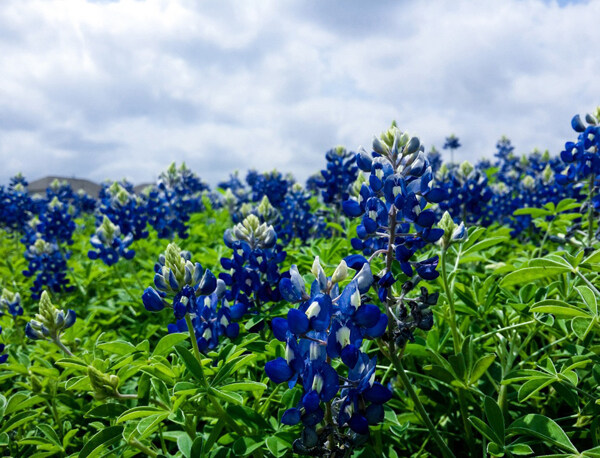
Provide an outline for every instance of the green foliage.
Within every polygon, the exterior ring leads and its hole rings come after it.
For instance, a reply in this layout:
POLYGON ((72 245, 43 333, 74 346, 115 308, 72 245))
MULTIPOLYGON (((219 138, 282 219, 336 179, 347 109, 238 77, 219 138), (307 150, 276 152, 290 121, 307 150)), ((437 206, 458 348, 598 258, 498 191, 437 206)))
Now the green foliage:
MULTIPOLYGON (((0 286, 22 293, 25 316, 0 315, 9 360, 0 366, 0 448, 5 456, 177 456, 181 457, 268 456, 291 456, 291 447, 301 428, 281 425, 282 412, 298 403, 301 389, 285 390, 269 381, 264 372, 265 362, 283 355, 283 349, 268 330, 259 335, 244 328, 235 342, 225 340, 213 351, 197 359, 187 333, 167 334, 166 325, 174 320, 168 312, 153 314, 146 312, 140 299, 144 287, 152 282, 154 260, 169 244, 152 233, 148 239, 135 242, 136 257, 130 262, 122 260, 110 268, 87 258, 90 220, 81 220, 75 238, 69 276, 76 288, 72 293, 52 294, 52 303, 77 311, 77 324, 65 332, 61 340, 75 355, 66 357, 52 342, 31 342, 24 336, 24 324, 36 313, 38 305, 27 294, 32 281, 19 274, 25 267, 21 245, 12 235, 3 233, 0 245, 0 286)), ((445 254, 447 285, 442 280, 428 284, 429 291, 442 293, 435 312, 435 326, 402 349, 400 357, 409 383, 450 449, 468 451, 473 456, 600 456, 600 397, 599 284, 600 250, 586 253, 581 247, 558 244, 560 233, 573 218, 575 203, 564 201, 555 206, 518 211, 533 216, 540 233, 528 242, 513 240, 505 227, 470 228, 468 240, 452 245, 445 254)), ((395 396, 385 407, 385 423, 373 428, 364 448, 353 456, 441 456, 391 358, 378 357, 378 378, 392 387, 395 396)), ((220 257, 231 254, 221 241, 224 230, 232 225, 227 212, 211 209, 192 216, 190 238, 174 241, 217 274, 220 270, 220 257)), ((309 271, 315 256, 319 256, 327 272, 333 272, 341 258, 353 252, 344 228, 352 235, 355 226, 346 221, 329 223, 339 236, 317 239, 303 246, 294 241, 288 247, 284 270, 296 263, 301 273, 309 271)), ((272 303, 271 316, 285 316, 289 305, 272 303)), ((367 344, 368 354, 377 354, 378 341, 367 344)), ((440 254, 440 247, 433 247, 429 255, 440 254)))

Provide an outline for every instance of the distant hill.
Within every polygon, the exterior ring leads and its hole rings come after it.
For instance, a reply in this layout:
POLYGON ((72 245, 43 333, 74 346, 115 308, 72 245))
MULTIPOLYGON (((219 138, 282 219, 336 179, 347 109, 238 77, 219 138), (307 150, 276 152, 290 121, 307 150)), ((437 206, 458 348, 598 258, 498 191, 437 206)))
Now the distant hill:
POLYGON ((28 190, 29 194, 44 194, 46 190, 54 180, 65 181, 70 184, 74 191, 84 190, 88 194, 93 197, 97 198, 99 194, 101 187, 100 185, 92 181, 84 179, 73 178, 54 176, 49 176, 30 182, 28 186, 28 190))

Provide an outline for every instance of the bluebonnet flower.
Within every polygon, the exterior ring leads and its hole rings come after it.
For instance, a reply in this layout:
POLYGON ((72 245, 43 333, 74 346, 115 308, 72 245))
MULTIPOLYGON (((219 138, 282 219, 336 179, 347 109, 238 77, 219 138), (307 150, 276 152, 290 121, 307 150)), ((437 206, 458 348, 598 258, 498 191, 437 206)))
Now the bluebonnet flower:
POLYGON ((119 226, 122 234, 132 234, 134 240, 139 240, 148 236, 148 231, 146 230, 147 220, 147 215, 145 206, 142 200, 133 193, 133 187, 128 183, 122 183, 114 182, 109 186, 105 184, 101 190, 100 195, 100 204, 97 210, 97 214, 98 224, 106 216, 115 224, 119 226))
POLYGON ((439 203, 440 210, 449 212, 454 219, 459 219, 464 222, 473 224, 480 221, 485 212, 486 204, 493 198, 493 193, 488 185, 487 176, 476 169, 466 160, 457 168, 451 170, 443 164, 439 171, 436 183, 442 187, 445 193, 446 198, 439 203))
POLYGON ((329 206, 333 205, 333 210, 339 213, 343 201, 348 199, 350 188, 358 176, 358 167, 356 166, 355 153, 348 151, 342 147, 337 147, 326 152, 327 167, 321 171, 322 180, 316 184, 322 189, 321 194, 323 202, 329 206))
MULTIPOLYGON (((282 299, 277 286, 281 277, 278 266, 285 260, 286 253, 277 242, 277 234, 273 226, 261 221, 258 216, 251 214, 232 229, 228 229, 224 235, 224 240, 227 247, 233 249, 233 256, 229 258, 221 257, 221 265, 227 271, 219 275, 227 287, 225 298, 231 305, 233 319, 238 319, 248 312, 259 313, 264 302, 278 302, 282 299)), ((259 214, 266 215, 273 210, 264 199, 259 214)), ((260 322, 259 327, 264 323, 260 322)))
POLYGON ((431 169, 434 176, 436 175, 442 165, 443 160, 441 154, 436 148, 432 146, 432 147, 428 154, 427 153, 427 158, 430 164, 431 169))
POLYGON ((27 192, 27 182, 21 177, 17 176, 12 178, 9 188, 0 187, 0 226, 10 231, 23 232, 28 221, 34 211, 34 205, 33 201, 27 192))
POLYGON ((187 238, 188 232, 187 224, 192 213, 203 211, 202 197, 201 193, 208 190, 208 186, 199 179, 184 163, 178 169, 173 162, 167 170, 159 176, 157 186, 149 189, 147 193, 146 202, 149 222, 154 228, 160 238, 172 238, 176 234, 182 238, 187 238))
MULTIPOLYGON (((6 288, 4 288, 0 297, 0 307, 5 308, 8 312, 8 313, 14 317, 23 315, 23 308, 21 304, 21 295, 17 292, 15 293, 6 288)), ((1 310, 0 314, 2 314, 1 310)))
POLYGON ((311 195, 302 189, 299 184, 294 184, 287 194, 282 204, 280 211, 280 217, 275 224, 275 229, 280 238, 284 243, 288 243, 293 239, 299 239, 305 242, 311 238, 316 237, 326 237, 332 232, 327 228, 326 223, 323 218, 318 216, 312 212, 310 203, 311 195))
MULTIPOLYGON (((590 246, 592 242, 592 237, 600 238, 600 226, 594 232, 594 223, 600 214, 600 127, 596 118, 588 113, 583 121, 579 115, 573 117, 571 122, 572 128, 578 133, 577 142, 567 142, 564 149, 560 154, 562 161, 567 164, 566 168, 555 177, 558 184, 563 185, 571 185, 576 184, 580 187, 587 186, 587 199, 580 212, 588 214, 587 223, 587 237, 586 246, 590 246)), ((600 115, 600 108, 596 114, 600 115)))
POLYGON ((188 321, 191 323, 199 351, 205 352, 216 347, 221 336, 225 336, 231 339, 235 339, 239 332, 239 326, 234 317, 225 298, 225 285, 221 280, 217 280, 210 270, 204 270, 199 263, 192 264, 190 252, 182 251, 177 245, 170 243, 164 254, 159 255, 159 260, 155 267, 155 282, 156 289, 150 287, 146 289, 142 297, 146 309, 153 312, 159 311, 166 307, 171 307, 177 321, 168 325, 168 331, 171 333, 188 331, 188 321))
MULTIPOLYGON (((230 339, 235 339, 239 334, 240 327, 238 323, 234 321, 227 301, 224 296, 225 288, 221 280, 218 280, 218 286, 215 292, 209 295, 200 296, 196 299, 194 314, 192 322, 197 339, 199 350, 204 353, 215 348, 218 344, 220 337, 224 336, 230 339)), ((180 332, 179 330, 184 323, 184 320, 180 320, 177 325, 170 325, 169 332, 180 332)))
POLYGON ((315 195, 319 193, 320 185, 319 185, 322 181, 322 176, 320 172, 316 173, 315 173, 308 177, 305 186, 306 190, 315 195))
POLYGON ((75 323, 76 319, 76 315, 74 311, 70 309, 66 312, 58 309, 53 305, 47 292, 43 291, 40 298, 39 306, 39 310, 35 317, 27 323, 25 333, 30 339, 37 340, 45 340, 49 339, 53 341, 58 341, 61 334, 75 323))
POLYGON ((437 258, 432 258, 426 265, 412 261, 413 255, 428 244, 436 242, 444 232, 433 227, 437 219, 435 212, 425 206, 429 203, 440 203, 447 196, 443 189, 431 186, 433 174, 418 138, 409 136, 394 126, 373 141, 374 152, 369 156, 364 149, 357 154, 357 163, 360 169, 369 173, 368 181, 362 183, 357 198, 343 202, 343 208, 346 214, 351 217, 362 216, 362 222, 357 228, 358 238, 352 239, 352 246, 366 254, 372 254, 392 247, 403 271, 407 276, 412 277, 416 268, 417 274, 429 277, 436 274, 429 270, 437 258), (388 230, 394 235, 391 244, 388 230))
POLYGON ((133 240, 132 234, 128 234, 124 237, 121 237, 120 228, 111 222, 105 215, 101 225, 97 227, 95 234, 91 236, 90 243, 94 249, 88 251, 88 257, 93 260, 100 258, 106 265, 110 266, 114 264, 122 257, 128 260, 134 259, 135 251, 129 248, 133 240))
POLYGON ((191 252, 183 251, 174 243, 170 243, 164 253, 160 255, 154 269, 155 273, 154 282, 156 290, 152 287, 146 288, 142 297, 144 305, 148 311, 157 312, 166 307, 172 307, 176 318, 180 319, 184 317, 186 313, 192 313, 196 294, 205 295, 210 294, 215 291, 217 285, 216 278, 209 269, 204 270, 199 262, 192 264, 191 259, 191 252))
POLYGON ((27 249, 24 255, 29 262, 28 268, 22 272, 25 277, 31 277, 36 275, 33 286, 31 288, 33 299, 39 299, 42 290, 46 287, 55 292, 66 291, 72 291, 73 287, 69 285, 66 276, 67 267, 66 260, 69 254, 63 254, 56 243, 50 243, 41 238, 37 238, 27 249))
MULTIPOLYGON (((6 362, 8 358, 9 355, 5 353, 4 355, 5 348, 6 348, 4 343, 0 343, 0 364, 2 364, 6 362)), ((2 328, 0 325, 0 336, 2 333, 2 328)))
POLYGON ((443 149, 449 149, 451 153, 451 163, 454 163, 454 151, 460 147, 461 147, 461 145, 458 138, 453 134, 452 134, 448 137, 446 137, 445 142, 443 149))
POLYGON ((267 196, 272 205, 276 208, 280 208, 289 189, 294 182, 293 178, 289 175, 285 177, 276 170, 260 174, 252 170, 247 173, 246 181, 251 189, 251 195, 254 202, 260 201, 265 196, 267 196))
MULTIPOLYGON (((73 241, 72 237, 76 227, 72 214, 73 210, 69 205, 61 201, 55 196, 43 209, 39 214, 37 218, 37 224, 34 226, 31 225, 28 227, 46 241, 59 244, 64 243, 71 245, 73 241)), ((27 240, 31 240, 31 234, 26 234, 23 243, 27 240)))
POLYGON ((76 211, 75 215, 86 214, 92 214, 96 209, 98 202, 96 199, 87 194, 84 190, 80 189, 74 195, 72 204, 76 211))
POLYGON ((242 203, 249 201, 249 191, 248 189, 241 180, 239 176, 239 171, 236 170, 234 173, 230 174, 229 179, 225 181, 218 183, 217 187, 225 191, 229 190, 234 197, 235 195, 236 200, 242 203))
MULTIPOLYGON (((294 265, 280 284, 281 293, 286 300, 299 304, 297 308, 290 309, 286 318, 276 318, 271 322, 275 337, 286 344, 285 358, 280 357, 266 363, 265 370, 269 378, 276 383, 288 382, 290 389, 298 383, 302 386, 303 394, 299 404, 285 412, 282 418, 284 424, 292 425, 302 422, 304 429, 302 436, 294 445, 296 450, 302 452, 316 452, 323 447, 323 436, 317 432, 317 425, 325 421, 325 429, 333 427, 325 419, 325 409, 337 410, 336 426, 340 428, 349 427, 352 432, 359 435, 368 434, 368 424, 378 424, 382 419, 380 409, 370 407, 367 402, 382 404, 391 398, 389 390, 374 381, 375 359, 371 360, 360 350, 363 340, 380 337, 386 330, 388 317, 375 305, 364 303, 363 296, 369 289, 373 281, 369 263, 364 263, 360 271, 340 293, 339 283, 348 276, 348 268, 345 261, 341 262, 331 278, 327 277, 317 257, 311 269, 315 279, 308 295, 302 278, 294 265), (333 368, 331 361, 339 357, 343 364, 333 368)), ((344 438, 337 438, 336 442, 343 442, 344 438)))

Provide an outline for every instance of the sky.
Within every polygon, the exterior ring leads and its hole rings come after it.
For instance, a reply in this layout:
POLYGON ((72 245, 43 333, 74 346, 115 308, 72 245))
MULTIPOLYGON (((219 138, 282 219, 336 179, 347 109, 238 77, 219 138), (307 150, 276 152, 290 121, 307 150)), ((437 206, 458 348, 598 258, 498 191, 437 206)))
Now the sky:
POLYGON ((73 0, 3 0, 0 6, 0 184, 19 171, 32 180, 48 175, 87 178, 97 181, 126 178, 135 183, 152 181, 173 161, 185 163, 212 186, 236 169, 291 172, 300 182, 324 167, 326 150, 340 144, 355 152, 361 145, 368 149, 373 138, 396 120, 401 129, 419 137, 427 150, 434 145, 440 150, 447 135, 457 134, 463 146, 455 153, 458 161, 492 157, 497 139, 506 134, 521 155, 537 148, 558 154, 566 141, 576 138, 569 124, 573 114, 591 112, 600 104, 600 26, 600 0, 575 2, 534 0, 470 1, 246 0, 242 1, 154 0, 91 1, 73 0))

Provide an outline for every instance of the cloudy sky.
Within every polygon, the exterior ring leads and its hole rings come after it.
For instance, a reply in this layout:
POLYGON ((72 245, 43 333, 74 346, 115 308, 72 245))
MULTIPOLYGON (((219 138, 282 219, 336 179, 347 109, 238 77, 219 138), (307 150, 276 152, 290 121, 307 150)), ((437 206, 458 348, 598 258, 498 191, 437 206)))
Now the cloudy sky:
POLYGON ((236 169, 280 170, 293 173, 299 181, 323 167, 325 151, 338 144, 356 150, 396 119, 400 128, 420 137, 426 147, 443 145, 444 137, 454 132, 464 145, 456 157, 470 160, 493 154, 498 137, 506 133, 521 154, 536 147, 558 153, 563 143, 574 136, 568 123, 573 114, 592 111, 600 102, 599 1, 580 2, 531 0, 473 1, 365 1, 351 0, 243 1, 127 0, 119 1, 2 0, 0 10, 0 184, 20 170, 31 180, 47 175, 76 176, 98 180, 126 177, 136 183, 152 180, 172 161, 184 161, 212 185, 236 169))

